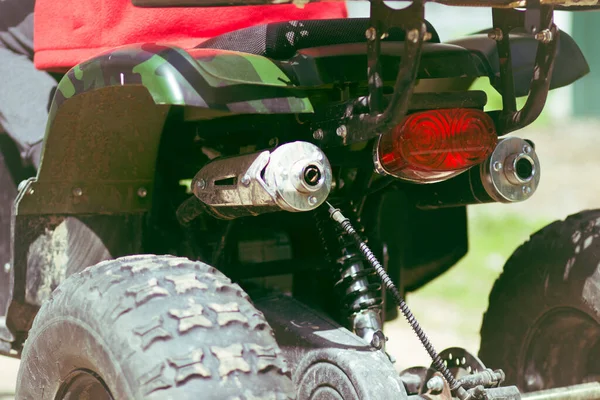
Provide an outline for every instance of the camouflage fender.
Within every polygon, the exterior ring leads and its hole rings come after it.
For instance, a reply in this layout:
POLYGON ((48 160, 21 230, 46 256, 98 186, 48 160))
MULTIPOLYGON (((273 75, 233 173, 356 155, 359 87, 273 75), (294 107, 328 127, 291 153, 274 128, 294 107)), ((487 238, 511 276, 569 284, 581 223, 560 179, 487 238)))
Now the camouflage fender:
POLYGON ((292 114, 313 112, 312 105, 300 90, 290 84, 286 76, 271 60, 257 55, 213 49, 194 49, 190 53, 178 48, 151 44, 122 47, 98 56, 71 69, 60 82, 51 106, 41 167, 36 180, 31 182, 30 193, 37 195, 24 196, 18 204, 18 214, 80 214, 136 212, 145 212, 151 204, 155 160, 164 124, 171 106, 185 106, 187 110, 204 111, 202 117, 207 118, 237 114, 292 114), (147 193, 139 197, 138 191, 147 193))
POLYGON ((295 113, 309 113, 313 112, 310 102, 303 94, 291 85, 286 75, 269 59, 255 55, 224 50, 202 49, 194 49, 189 53, 179 48, 148 44, 119 48, 94 58, 71 69, 60 82, 51 110, 51 122, 57 110, 65 100, 91 90, 112 86, 143 85, 148 91, 156 104, 169 105, 182 105, 234 113, 254 114, 295 113))
POLYGON ((148 44, 120 48, 94 58, 71 69, 59 83, 51 108, 47 126, 41 165, 36 178, 23 183, 15 202, 12 224, 12 263, 8 282, 14 282, 13 291, 0 298, 0 353, 6 353, 13 334, 28 330, 37 308, 67 276, 105 259, 142 252, 141 237, 144 215, 152 206, 157 155, 162 135, 178 133, 163 129, 172 106, 183 106, 201 118, 212 118, 235 114, 254 114, 309 113, 313 111, 311 104, 300 91, 292 86, 283 72, 267 58, 249 54, 207 49, 195 49, 190 53, 178 48, 148 44))

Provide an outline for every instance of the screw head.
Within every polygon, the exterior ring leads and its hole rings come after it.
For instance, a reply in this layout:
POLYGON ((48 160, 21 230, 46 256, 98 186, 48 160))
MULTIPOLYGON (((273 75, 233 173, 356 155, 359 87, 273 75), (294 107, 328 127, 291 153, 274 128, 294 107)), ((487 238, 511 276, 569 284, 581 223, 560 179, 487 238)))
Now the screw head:
POLYGON ((549 43, 553 40, 553 36, 552 32, 548 29, 545 29, 535 34, 535 39, 545 44, 549 43))
POLYGON ((499 41, 501 41, 503 38, 503 34, 502 30, 498 28, 494 28, 492 31, 488 32, 488 38, 492 40, 499 41))
POLYGON ((317 130, 313 132, 313 138, 316 140, 322 140, 324 136, 324 133, 322 129, 317 129, 317 130))
POLYGON ((527 186, 523 186, 522 189, 523 194, 527 195, 531 193, 532 191, 531 187, 527 186))
POLYGON ((206 187, 206 181, 204 179, 200 179, 197 183, 197 187, 200 189, 205 189, 206 187))
POLYGON ((141 187, 137 190, 137 194, 140 198, 144 198, 146 197, 148 193, 146 188, 142 187, 141 187))
POLYGON ((244 175, 241 179, 241 183, 245 186, 249 186, 251 182, 251 179, 249 175, 244 175))
POLYGON ((408 32, 406 37, 408 41, 412 42, 413 43, 417 43, 419 38, 419 32, 417 29, 413 29, 408 32))
POLYGON ((276 146, 278 142, 278 138, 274 137, 269 140, 268 144, 270 147, 274 147, 276 146))
POLYGON ((375 28, 371 27, 367 29, 365 33, 365 36, 367 40, 371 41, 375 40, 376 36, 376 32, 375 28))
POLYGON ((82 196, 83 192, 81 188, 77 187, 73 189, 72 192, 75 197, 79 197, 82 196))
POLYGON ((501 162, 499 161, 497 161, 493 163, 493 168, 495 171, 499 171, 501 170, 503 166, 501 162))
POLYGON ((377 349, 379 349, 382 347, 381 338, 378 336, 380 335, 373 335, 371 342, 371 346, 377 349))
POLYGON ((313 205, 317 204, 318 200, 315 196, 310 196, 308 199, 308 203, 311 205, 313 205))
POLYGON ((5 263, 3 268, 5 273, 8 274, 10 272, 11 268, 11 264, 9 263, 5 263))
POLYGON ((433 376, 427 383, 427 388, 433 392, 438 393, 442 391, 444 387, 444 382, 442 378, 438 376, 433 376))
POLYGON ((523 147, 523 151, 526 155, 527 154, 531 153, 532 149, 532 148, 529 144, 525 144, 523 147))
POLYGON ((338 137, 345 138, 347 135, 347 128, 345 125, 341 125, 336 129, 336 133, 338 137))

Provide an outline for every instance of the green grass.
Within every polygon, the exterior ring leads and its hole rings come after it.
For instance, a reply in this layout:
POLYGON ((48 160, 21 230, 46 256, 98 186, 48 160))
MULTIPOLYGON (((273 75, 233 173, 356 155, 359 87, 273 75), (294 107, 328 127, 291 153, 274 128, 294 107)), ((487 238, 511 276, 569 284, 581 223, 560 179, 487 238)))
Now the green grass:
MULTIPOLYGON (((484 91, 487 96, 487 103, 485 107, 485 111, 500 110, 502 109, 502 97, 490 84, 489 78, 486 77, 482 77, 475 80, 469 90, 477 90, 484 91)), ((536 126, 543 126, 552 123, 552 118, 549 111, 545 108, 533 124, 536 126)), ((527 97, 521 97, 516 99, 517 101, 517 109, 521 109, 527 100, 527 97)), ((548 98, 552 97, 555 93, 549 91, 548 98)))
POLYGON ((464 311, 481 311, 487 308, 488 296, 493 283, 502 271, 502 267, 514 250, 527 240, 529 236, 553 220, 528 220, 519 215, 511 214, 488 214, 484 212, 480 212, 469 218, 469 252, 459 263, 443 275, 413 294, 424 300, 433 300, 450 303, 464 311))

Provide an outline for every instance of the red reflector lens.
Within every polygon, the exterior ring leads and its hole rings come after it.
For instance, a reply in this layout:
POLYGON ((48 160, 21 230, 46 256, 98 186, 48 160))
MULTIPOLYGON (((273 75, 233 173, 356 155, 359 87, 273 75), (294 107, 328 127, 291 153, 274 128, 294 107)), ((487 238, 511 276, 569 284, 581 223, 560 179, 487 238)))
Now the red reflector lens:
POLYGON ((494 149, 498 141, 494 125, 490 117, 482 111, 473 109, 443 109, 416 113, 408 116, 405 122, 382 136, 378 146, 378 161, 384 171, 394 176, 418 182, 434 182, 454 176, 467 169, 484 161, 494 149))

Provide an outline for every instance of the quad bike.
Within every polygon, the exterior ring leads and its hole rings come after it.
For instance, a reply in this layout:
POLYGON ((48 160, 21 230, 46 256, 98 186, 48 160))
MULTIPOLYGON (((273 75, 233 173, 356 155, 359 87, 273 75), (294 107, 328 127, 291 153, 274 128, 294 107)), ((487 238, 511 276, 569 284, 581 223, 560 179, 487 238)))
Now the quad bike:
MULTIPOLYGON (((446 4, 492 7, 493 28, 450 43, 441 43, 434 27, 424 20, 424 3, 416 0, 404 9, 392 9, 379 0, 372 0, 370 19, 286 22, 246 29, 219 36, 189 50, 153 44, 121 47, 74 67, 60 81, 51 106, 42 162, 36 177, 14 186, 14 174, 1 176, 5 196, 16 195, 13 210, 2 209, 4 220, 11 215, 10 252, 4 251, 0 276, 0 353, 22 359, 17 384, 17 399, 404 399, 600 399, 596 370, 599 311, 599 280, 594 253, 600 213, 591 211, 546 228, 513 256, 494 289, 483 327, 481 359, 458 347, 437 352, 402 297, 440 275, 467 253, 466 206, 480 203, 525 201, 534 194, 540 180, 540 165, 533 142, 507 135, 533 122, 541 113, 549 90, 569 84, 588 73, 588 66, 575 42, 552 23, 554 9, 594 8, 594 4, 549 0, 445 0, 446 4), (398 374, 385 350, 384 321, 398 317, 399 308, 432 359, 432 366, 411 368, 398 374), (486 77, 503 98, 502 110, 485 112, 486 94, 468 89, 478 77, 486 77), (525 106, 517 111, 516 98, 527 95, 525 106)), ((133 0, 138 7, 265 5, 269 0, 133 0)))

